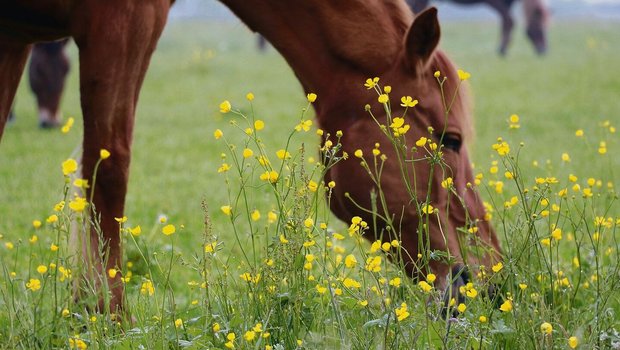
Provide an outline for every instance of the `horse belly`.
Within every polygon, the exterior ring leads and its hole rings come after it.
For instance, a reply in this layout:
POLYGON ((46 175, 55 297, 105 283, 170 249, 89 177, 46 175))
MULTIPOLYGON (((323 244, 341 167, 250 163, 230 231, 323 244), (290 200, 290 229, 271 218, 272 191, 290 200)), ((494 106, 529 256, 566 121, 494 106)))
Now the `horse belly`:
POLYGON ((19 0, 6 3, 0 5, 0 41, 18 44, 28 44, 40 41, 50 41, 59 39, 69 35, 69 21, 71 9, 73 6, 73 1, 65 0, 53 0, 49 1, 31 0, 19 0))

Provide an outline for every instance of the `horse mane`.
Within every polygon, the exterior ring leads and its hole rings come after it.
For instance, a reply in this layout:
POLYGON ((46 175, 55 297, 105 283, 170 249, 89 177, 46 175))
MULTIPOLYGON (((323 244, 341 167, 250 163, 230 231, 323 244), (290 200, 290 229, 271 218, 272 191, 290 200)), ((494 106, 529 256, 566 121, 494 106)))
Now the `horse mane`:
POLYGON ((413 20, 413 15, 404 2, 395 0, 380 0, 381 6, 370 4, 366 6, 351 6, 350 2, 332 1, 321 2, 317 9, 321 14, 317 17, 321 22, 326 41, 332 53, 341 60, 353 65, 370 74, 382 71, 391 66, 398 55, 399 48, 403 45, 401 41, 405 36, 413 20), (337 32, 329 28, 334 23, 344 23, 337 32), (368 33, 368 28, 372 28, 374 35, 361 36, 360 33, 368 33), (347 18, 340 16, 346 6, 347 18))

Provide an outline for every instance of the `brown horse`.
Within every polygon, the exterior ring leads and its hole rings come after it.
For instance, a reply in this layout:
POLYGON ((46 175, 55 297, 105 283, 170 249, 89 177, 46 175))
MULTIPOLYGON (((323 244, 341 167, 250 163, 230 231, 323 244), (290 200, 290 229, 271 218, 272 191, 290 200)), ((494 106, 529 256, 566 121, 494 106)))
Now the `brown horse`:
MULTIPOLYGON (((484 208, 478 194, 467 185, 473 178, 467 151, 463 145, 470 123, 465 99, 459 94, 446 120, 441 95, 432 72, 439 70, 446 78, 445 91, 454 92, 458 81, 457 72, 445 54, 437 49, 440 33, 435 9, 426 10, 415 18, 403 0, 279 1, 221 0, 253 30, 264 35, 287 60, 306 92, 318 93, 319 98, 314 105, 320 127, 334 136, 339 129, 344 132, 344 150, 351 154, 358 148, 370 155, 376 141, 380 142, 388 159, 381 184, 387 196, 387 209, 400 218, 396 224, 402 231, 402 244, 413 258, 405 258, 405 265, 412 275, 428 271, 414 267, 416 255, 431 250, 450 251, 454 260, 432 260, 429 267, 437 276, 437 285, 443 289, 451 282, 456 286, 467 278, 464 273, 452 279, 452 271, 470 263, 474 269, 481 265, 489 266, 500 258, 500 249, 494 231, 484 219, 484 208), (407 138, 414 139, 428 135, 428 127, 435 128, 434 141, 441 144, 446 172, 425 162, 415 162, 416 176, 410 179, 417 189, 415 203, 404 192, 394 150, 390 149, 384 135, 362 107, 376 98, 362 84, 367 78, 376 76, 392 86, 392 96, 414 96, 422 102, 406 115, 406 122, 412 126, 407 138), (466 262, 461 252, 457 230, 467 225, 476 225, 485 252, 478 259, 471 255, 466 262), (421 228, 417 207, 428 198, 438 213, 425 219, 428 236, 421 228), (450 194, 439 185, 444 176, 452 176, 458 197, 450 194), (439 129, 448 131, 443 138, 439 129)), ((98 169, 93 204, 101 218, 106 266, 100 260, 94 263, 98 272, 123 265, 118 225, 114 217, 123 217, 135 109, 141 85, 152 53, 166 21, 171 0, 109 1, 38 1, 22 0, 3 5, 0 17, 0 118, 5 118, 32 42, 72 36, 79 47, 81 99, 84 122, 82 168, 83 178, 91 178, 102 147, 112 154, 98 169)), ((326 179, 337 182, 332 209, 341 220, 348 221, 358 215, 371 223, 371 218, 351 202, 345 194, 370 209, 372 185, 359 161, 354 158, 340 163, 329 172, 326 179)), ((121 307, 122 287, 119 275, 108 280, 112 293, 111 310, 121 307)), ((101 249, 97 233, 93 229, 90 250, 94 252, 101 249)), ((371 107, 379 120, 385 120, 383 109, 375 102, 371 107)), ((394 104, 394 116, 404 112, 394 104)), ((0 132, 6 119, 1 119, 0 132)))
MULTIPOLYGON (((37 101, 39 120, 39 127, 44 128, 53 128, 59 126, 61 121, 60 105, 61 99, 64 89, 66 77, 69 71, 70 63, 65 51, 66 44, 68 43, 68 39, 58 41, 38 43, 33 46, 28 72, 28 76, 31 89, 35 96, 37 101)), ((14 113, 12 109, 9 115, 9 120, 14 119, 14 113)))
MULTIPOLYGON (((549 19, 549 11, 543 0, 523 0, 523 11, 526 24, 526 33, 537 53, 541 55, 545 53, 547 49, 546 33, 549 19)), ((510 43, 514 25, 514 21, 510 11, 515 0, 449 0, 452 2, 465 5, 472 5, 484 3, 488 5, 498 13, 501 19, 501 38, 499 50, 500 55, 504 56, 510 43)), ((428 7, 430 0, 406 0, 414 12, 417 13, 428 7)))
POLYGON ((65 49, 68 39, 63 40, 37 44, 33 46, 29 67, 29 82, 32 90, 36 97, 37 101, 39 116, 39 126, 42 128, 51 128, 59 126, 61 121, 60 104, 66 77, 69 71, 70 64, 65 49))

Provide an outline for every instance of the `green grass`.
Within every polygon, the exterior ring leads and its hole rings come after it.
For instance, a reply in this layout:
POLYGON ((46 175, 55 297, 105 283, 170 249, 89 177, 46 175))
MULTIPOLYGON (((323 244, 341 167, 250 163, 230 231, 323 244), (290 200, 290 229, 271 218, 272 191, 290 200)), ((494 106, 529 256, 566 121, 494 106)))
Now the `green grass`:
MULTIPOLYGON (((171 23, 162 37, 142 91, 135 130, 131 174, 126 210, 130 226, 141 225, 144 231, 139 246, 165 258, 159 265, 151 254, 147 260, 156 267, 167 266, 171 241, 160 234, 159 215, 164 213, 170 222, 185 228, 175 235, 176 268, 171 281, 180 315, 199 318, 191 324, 210 326, 213 320, 227 320, 227 326, 234 330, 249 329, 242 319, 227 316, 224 307, 216 319, 187 304, 196 297, 196 291, 187 291, 187 282, 198 278, 193 254, 200 254, 204 230, 203 199, 211 210, 212 232, 225 246, 214 266, 231 266, 234 274, 248 266, 241 257, 229 219, 219 211, 220 206, 230 203, 229 194, 239 190, 225 185, 223 176, 216 174, 226 147, 212 136, 216 127, 224 130, 230 143, 240 146, 246 137, 229 126, 230 115, 219 114, 218 104, 226 98, 236 106, 246 106, 245 93, 254 92, 256 117, 266 122, 263 141, 272 151, 285 147, 284 141, 297 123, 306 100, 292 72, 274 50, 261 54, 255 50, 254 36, 241 25, 228 23, 171 23)), ((509 141, 515 151, 524 142, 519 158, 521 175, 529 187, 536 177, 557 176, 564 185, 569 173, 576 175, 584 188, 586 178, 600 179, 603 186, 618 179, 618 134, 600 126, 606 119, 617 128, 620 123, 620 75, 620 39, 615 22, 555 22, 551 30, 549 55, 539 59, 519 32, 506 59, 495 56, 497 29, 494 23, 453 22, 444 24, 442 46, 460 67, 472 73, 471 92, 474 101, 476 138, 471 145, 476 171, 493 180, 487 169, 493 160, 500 161, 500 176, 504 171, 501 160, 490 147, 500 135, 509 141), (521 117, 520 129, 508 130, 508 117, 515 112, 521 117), (596 151, 600 140, 607 141, 608 155, 601 156, 596 151), (585 141, 574 136, 576 129, 585 130, 585 141), (569 164, 560 160, 565 151, 573 159, 569 164)), ((0 233, 4 242, 22 242, 25 250, 33 233, 32 220, 45 220, 62 197, 63 179, 59 163, 71 156, 78 157, 81 134, 76 49, 70 48, 74 64, 63 103, 64 117, 73 116, 78 121, 69 134, 37 130, 34 104, 25 80, 19 90, 16 103, 17 121, 6 129, 0 147, 0 233)), ((304 309, 297 310, 314 328, 279 338, 291 347, 299 336, 308 347, 332 347, 340 342, 331 311, 317 299, 315 304, 302 303, 304 309)), ((542 302, 529 304, 522 319, 538 317, 534 322, 550 317, 567 327, 567 334, 576 331, 593 345, 597 339, 583 325, 574 310, 583 310, 592 301, 590 293, 574 303, 559 302, 559 311, 542 302)), ((506 346, 566 347, 565 342, 548 343, 535 337, 538 324, 512 324, 507 320, 506 330, 494 322, 494 340, 506 346)), ((20 255, 2 245, 0 251, 7 271, 16 271, 23 280, 28 276, 28 264, 44 263, 50 254, 43 249, 20 255)), ((360 348, 378 337, 376 332, 355 319, 369 320, 373 312, 346 313, 348 347, 360 348)), ((215 280, 233 285, 231 289, 216 296, 234 301, 217 304, 240 308, 261 306, 246 296, 243 284, 226 282, 219 271, 215 280)), ((165 327, 166 338, 151 331, 123 341, 119 333, 110 337, 120 341, 119 346, 141 343, 157 346, 180 336, 165 327)), ((134 287, 129 297, 136 302, 137 325, 147 325, 161 304, 143 299, 134 287)), ((505 220, 493 217, 507 251, 514 245, 509 234, 518 231, 521 216, 509 214, 505 220)), ((594 216, 620 217, 619 205, 603 194, 582 221, 594 216)), ((250 201, 265 216, 274 204, 268 189, 249 190, 250 201)), ((292 152, 304 142, 308 157, 315 156, 318 139, 313 133, 296 134, 292 152)), ((619 326, 612 316, 618 313, 619 295, 611 290, 608 304, 614 307, 603 317, 610 330, 619 326)), ((130 241, 127 258, 136 264, 136 275, 148 270, 130 241)), ((483 189, 483 197, 498 204, 514 195, 512 186, 502 196, 483 189)), ((441 332, 430 325, 420 339, 436 345, 441 332)), ((323 205, 318 205, 319 216, 337 230, 345 230, 346 225, 326 216, 323 205)), ((0 312, 0 337, 5 338, 11 329, 3 307, 0 312)), ((420 335, 396 329, 396 343, 406 348, 406 338, 420 335)), ((570 262, 574 249, 569 247, 553 256, 570 262)), ((48 232, 37 234, 46 247, 57 239, 48 232)), ((605 260, 618 267, 616 245, 605 260)), ((27 347, 37 343, 7 339, 8 344, 27 347)), ((512 271, 525 271, 521 262, 507 262, 512 271)), ((294 290, 301 291, 315 286, 299 281, 294 290)), ((176 309, 167 303, 167 318, 175 319, 176 309)), ((153 273, 152 279, 164 281, 161 273, 153 273)), ((534 285, 535 275, 525 277, 529 284, 534 285)), ((68 323, 62 331, 77 332, 68 323)), ((247 224, 239 223, 239 231, 247 230, 247 224)), ((609 283, 618 283, 612 271, 609 283)), ((29 333, 18 328, 19 338, 29 333)), ((456 334, 472 334, 461 328, 456 334)), ((408 304, 414 314, 420 309, 408 304)), ((9 305, 4 298, 0 306, 9 305)), ((295 324, 294 331, 304 328, 295 324)), ((102 342, 91 343, 103 348, 102 342)))

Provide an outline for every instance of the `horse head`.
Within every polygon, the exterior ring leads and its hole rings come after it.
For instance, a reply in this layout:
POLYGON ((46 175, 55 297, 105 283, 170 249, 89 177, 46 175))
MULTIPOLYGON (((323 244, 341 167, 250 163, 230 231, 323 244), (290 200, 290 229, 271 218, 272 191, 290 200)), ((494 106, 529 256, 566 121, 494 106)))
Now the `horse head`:
MULTIPOLYGON (((476 271, 482 264, 489 267, 500 259, 500 247, 494 231, 486 218, 483 203, 473 185, 475 181, 465 143, 471 135, 468 101, 457 70, 444 53, 437 49, 440 33, 436 9, 431 8, 413 18, 409 11, 396 11, 401 16, 387 15, 391 11, 381 11, 392 20, 379 27, 371 22, 377 18, 355 19, 367 28, 352 26, 351 37, 342 25, 337 33, 322 34, 326 52, 317 53, 318 59, 329 63, 329 56, 338 68, 332 71, 326 66, 322 75, 305 76, 302 70, 295 69, 296 62, 288 60, 308 92, 318 92, 319 98, 315 104, 319 126, 332 136, 341 130, 343 150, 351 156, 329 170, 324 180, 337 182, 330 203, 332 211, 347 223, 357 216, 368 222, 379 222, 371 239, 392 240, 398 238, 406 251, 404 265, 412 277, 433 271, 438 277, 436 284, 442 288, 464 282, 465 275, 459 281, 451 280, 454 271, 469 263, 476 271), (367 89, 362 82, 379 76, 379 84, 390 85, 391 112, 387 112, 384 104, 380 103, 373 88, 367 89), (402 117, 402 126, 409 128, 397 137, 407 145, 407 151, 400 155, 385 132, 393 132, 390 123, 402 117), (371 169, 375 161, 384 163, 380 182, 373 181, 354 153, 362 156, 371 169), (406 108, 401 105, 401 96, 419 100, 418 104, 406 108), (378 207, 385 220, 375 218, 365 209, 378 207), (373 202, 373 196, 381 190, 384 202, 373 202), (372 116, 362 108, 367 104, 372 116), (425 213, 431 206, 434 211, 425 213), (439 156, 440 162, 433 161, 439 156)), ((377 6, 386 6, 387 2, 380 1, 377 6)), ((367 85, 372 86, 377 81, 372 79, 367 85)), ((326 16, 317 16, 319 21, 326 16)))
POLYGON ((544 0, 523 0, 523 7, 524 15, 526 22, 526 34, 539 55, 545 54, 547 50, 547 41, 546 34, 550 15, 544 0))
POLYGON ((64 49, 69 39, 64 39, 60 41, 35 44, 32 51, 29 69, 29 80, 31 88, 36 96, 39 112, 39 125, 43 128, 49 128, 59 126, 61 119, 60 107, 61 97, 64 89, 65 79, 68 73, 70 63, 64 49))

